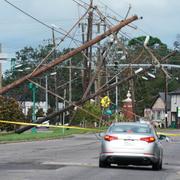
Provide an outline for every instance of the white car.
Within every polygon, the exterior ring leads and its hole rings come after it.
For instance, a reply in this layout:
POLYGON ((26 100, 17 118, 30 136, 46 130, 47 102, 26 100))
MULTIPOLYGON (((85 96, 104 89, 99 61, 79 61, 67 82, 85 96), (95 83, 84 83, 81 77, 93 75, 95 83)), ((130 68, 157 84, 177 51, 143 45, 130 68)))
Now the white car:
POLYGON ((114 123, 108 128, 107 132, 103 135, 101 147, 101 152, 99 158, 99 168, 108 167, 112 164, 125 165, 151 165, 154 170, 158 170, 162 169, 163 154, 163 150, 162 145, 160 141, 164 138, 164 135, 157 135, 155 130, 150 124, 146 123, 133 123, 114 123))

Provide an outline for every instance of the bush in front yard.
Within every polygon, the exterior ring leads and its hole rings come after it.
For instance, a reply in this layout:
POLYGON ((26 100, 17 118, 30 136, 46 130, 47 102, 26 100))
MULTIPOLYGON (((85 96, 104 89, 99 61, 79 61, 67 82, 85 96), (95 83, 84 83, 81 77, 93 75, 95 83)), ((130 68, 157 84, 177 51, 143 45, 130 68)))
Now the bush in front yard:
POLYGON ((88 102, 85 103, 82 107, 85 111, 82 110, 78 108, 75 112, 74 110, 75 115, 74 113, 74 119, 73 117, 72 124, 75 125, 79 125, 85 123, 87 127, 88 126, 94 126, 94 122, 98 122, 99 120, 95 117, 99 117, 100 118, 102 113, 101 110, 100 106, 88 101, 88 102), (90 113, 87 113, 88 111, 90 113), (85 112, 86 110, 87 112, 85 112))
MULTIPOLYGON (((6 97, 0 96, 0 120, 17 121, 21 121, 25 119, 24 115, 21 108, 20 107, 18 103, 15 99, 6 97)), ((10 131, 14 130, 20 126, 11 124, 0 123, 0 130, 3 131, 10 131)))

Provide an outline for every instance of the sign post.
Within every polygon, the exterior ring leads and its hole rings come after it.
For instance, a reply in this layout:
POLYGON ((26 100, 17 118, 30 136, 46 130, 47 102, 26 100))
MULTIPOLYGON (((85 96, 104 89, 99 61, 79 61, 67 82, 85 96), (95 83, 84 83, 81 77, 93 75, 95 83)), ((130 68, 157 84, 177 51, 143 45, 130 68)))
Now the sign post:
MULTIPOLYGON (((32 97, 33 95, 32 102, 33 100, 32 113, 32 122, 35 123, 36 119, 36 113, 35 115, 36 106, 35 108, 36 98, 36 92, 37 86, 35 84, 31 83, 29 83, 29 88, 32 92, 32 97)), ((36 129, 36 127, 33 127, 32 130, 33 133, 37 132, 36 129)))
POLYGON ((176 123, 176 128, 180 128, 180 107, 177 107, 176 110, 176 118, 175 125, 176 123))

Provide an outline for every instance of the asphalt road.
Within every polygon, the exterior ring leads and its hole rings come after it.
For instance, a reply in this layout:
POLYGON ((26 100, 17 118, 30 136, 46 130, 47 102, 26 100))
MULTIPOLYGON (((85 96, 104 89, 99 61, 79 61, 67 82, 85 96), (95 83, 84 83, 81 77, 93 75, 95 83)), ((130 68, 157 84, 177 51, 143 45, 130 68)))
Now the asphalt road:
MULTIPOLYGON (((180 137, 173 138, 171 142, 164 142, 164 158, 163 167, 162 171, 154 171, 149 167, 113 167, 105 169, 98 168, 98 156, 99 152, 100 144, 95 135, 91 134, 87 134, 85 135, 77 135, 72 137, 56 140, 39 141, 33 142, 28 142, 5 144, 0 144, 0 180, 111 180, 109 179, 116 180, 180 180, 180 137)), ((180 131, 176 132, 180 133, 180 131)))

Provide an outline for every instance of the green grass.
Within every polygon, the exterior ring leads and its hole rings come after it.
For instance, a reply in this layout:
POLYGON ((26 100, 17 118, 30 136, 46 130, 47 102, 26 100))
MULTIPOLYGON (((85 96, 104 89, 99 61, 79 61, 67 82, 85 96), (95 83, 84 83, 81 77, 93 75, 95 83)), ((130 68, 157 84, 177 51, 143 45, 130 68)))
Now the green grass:
POLYGON ((0 133, 0 143, 12 142, 27 141, 41 140, 46 139, 56 139, 68 136, 75 134, 80 134, 89 132, 85 130, 71 129, 64 129, 64 134, 62 128, 57 128, 59 129, 49 129, 49 131, 39 132, 30 132, 32 131, 21 133, 23 134, 9 133, 0 133))

